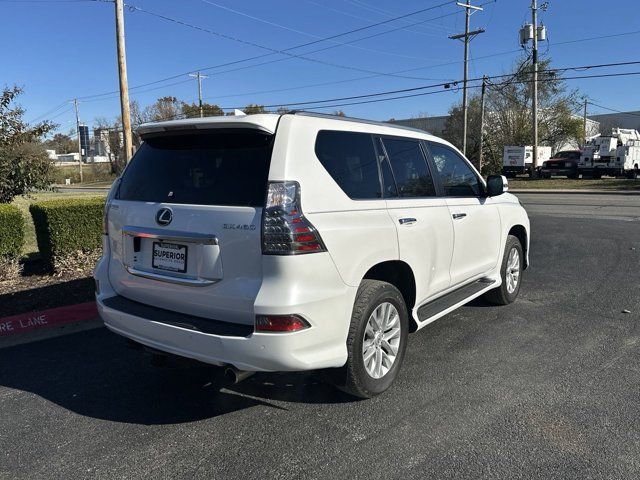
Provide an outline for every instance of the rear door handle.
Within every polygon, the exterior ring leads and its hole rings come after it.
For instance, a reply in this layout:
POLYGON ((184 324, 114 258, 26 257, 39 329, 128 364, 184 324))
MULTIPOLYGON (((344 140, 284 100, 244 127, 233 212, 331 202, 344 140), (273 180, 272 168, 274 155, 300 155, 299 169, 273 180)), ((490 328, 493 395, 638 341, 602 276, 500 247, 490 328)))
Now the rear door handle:
POLYGON ((454 220, 461 219, 467 216, 467 214, 465 213, 453 213, 452 216, 454 220))
POLYGON ((401 225, 406 225, 415 223, 418 220, 415 218, 408 217, 404 218, 401 218, 398 220, 401 225))

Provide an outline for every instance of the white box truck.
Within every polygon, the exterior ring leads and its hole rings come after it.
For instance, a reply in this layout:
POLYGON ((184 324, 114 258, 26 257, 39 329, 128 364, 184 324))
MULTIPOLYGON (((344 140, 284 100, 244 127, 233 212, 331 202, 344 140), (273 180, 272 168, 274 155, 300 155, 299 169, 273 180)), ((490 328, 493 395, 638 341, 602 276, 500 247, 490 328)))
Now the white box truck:
POLYGON ((509 178, 513 178, 518 175, 527 174, 532 177, 542 163, 551 158, 551 147, 543 146, 538 146, 538 156, 537 161, 533 162, 533 146, 505 146, 503 156, 503 174, 509 178))
POLYGON ((613 128, 611 135, 603 136, 597 136, 588 141, 583 149, 579 165, 579 173, 585 176, 590 176, 594 178, 600 178, 604 176, 625 176, 629 178, 638 178, 640 174, 640 133, 636 130, 631 129, 613 128))

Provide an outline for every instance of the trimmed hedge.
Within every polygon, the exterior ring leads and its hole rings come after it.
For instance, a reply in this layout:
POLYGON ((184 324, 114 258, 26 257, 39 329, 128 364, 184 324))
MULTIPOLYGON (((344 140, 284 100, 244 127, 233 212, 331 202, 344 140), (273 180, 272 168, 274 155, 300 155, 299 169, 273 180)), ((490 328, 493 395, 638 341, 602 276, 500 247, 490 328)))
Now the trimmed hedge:
POLYGON ((21 212, 16 206, 8 204, 0 204, 0 256, 2 259, 15 260, 20 256, 22 248, 24 244, 25 234, 25 222, 21 212))
POLYGON ((76 270, 92 267, 91 263, 99 254, 102 243, 102 224, 105 199, 101 197, 74 199, 62 199, 38 202, 31 204, 29 209, 34 223, 39 250, 43 259, 50 268, 56 271, 71 269, 76 270))

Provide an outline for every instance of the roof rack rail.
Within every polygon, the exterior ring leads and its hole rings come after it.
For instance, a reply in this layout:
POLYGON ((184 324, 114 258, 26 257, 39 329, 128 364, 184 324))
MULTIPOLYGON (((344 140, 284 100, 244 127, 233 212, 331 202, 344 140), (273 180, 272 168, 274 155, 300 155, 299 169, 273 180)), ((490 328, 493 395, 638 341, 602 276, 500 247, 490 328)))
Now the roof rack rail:
POLYGON ((332 119, 357 123, 361 123, 381 126, 399 129, 402 130, 408 130, 418 132, 424 134, 424 133, 431 134, 430 132, 420 129, 392 123, 352 117, 347 117, 338 115, 315 112, 311 112, 302 110, 294 110, 284 113, 287 114, 332 119))

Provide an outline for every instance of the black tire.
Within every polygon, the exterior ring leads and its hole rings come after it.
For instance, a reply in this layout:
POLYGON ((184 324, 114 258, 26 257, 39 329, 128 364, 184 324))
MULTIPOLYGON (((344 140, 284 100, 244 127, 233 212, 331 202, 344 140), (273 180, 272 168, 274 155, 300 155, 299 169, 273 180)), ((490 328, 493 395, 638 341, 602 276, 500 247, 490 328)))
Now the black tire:
POLYGON ((502 279, 501 286, 486 293, 483 297, 491 303, 498 305, 506 305, 514 302, 518 295, 522 281, 522 274, 524 262, 523 248, 518 238, 510 234, 507 238, 500 271, 502 279), (519 256, 519 265, 518 280, 513 291, 510 292, 507 285, 507 267, 510 254, 514 248, 519 256))
POLYGON ((330 371, 330 379, 334 385, 346 393, 361 398, 370 398, 386 391, 392 384, 396 378, 401 367, 405 355, 409 325, 408 313, 403 297, 396 287, 386 282, 364 279, 358 290, 353 310, 347 342, 348 359, 344 367, 330 371), (374 310, 385 302, 391 303, 396 309, 399 317, 400 333, 398 349, 395 359, 390 369, 380 378, 374 378, 367 371, 363 357, 363 346, 365 331, 370 316, 374 310))

